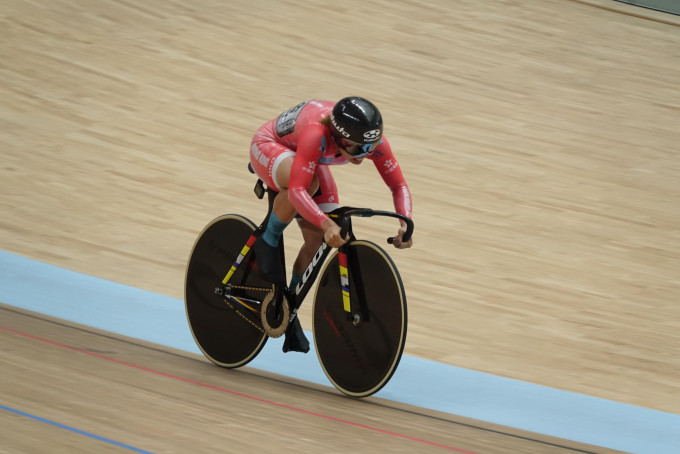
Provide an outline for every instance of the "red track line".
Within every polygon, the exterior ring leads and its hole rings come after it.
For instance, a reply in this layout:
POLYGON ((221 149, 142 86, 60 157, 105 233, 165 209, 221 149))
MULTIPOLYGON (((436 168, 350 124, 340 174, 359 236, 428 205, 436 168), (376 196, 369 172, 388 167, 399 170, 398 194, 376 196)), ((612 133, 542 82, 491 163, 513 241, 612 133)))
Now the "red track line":
POLYGON ((411 441, 441 448, 465 454, 478 454, 473 452, 458 448, 382 429, 343 419, 268 400, 209 384, 174 375, 137 365, 59 343, 8 328, 0 326, 0 330, 8 332, 45 343, 122 365, 158 375, 236 396, 281 408, 325 419, 344 424, 411 441))

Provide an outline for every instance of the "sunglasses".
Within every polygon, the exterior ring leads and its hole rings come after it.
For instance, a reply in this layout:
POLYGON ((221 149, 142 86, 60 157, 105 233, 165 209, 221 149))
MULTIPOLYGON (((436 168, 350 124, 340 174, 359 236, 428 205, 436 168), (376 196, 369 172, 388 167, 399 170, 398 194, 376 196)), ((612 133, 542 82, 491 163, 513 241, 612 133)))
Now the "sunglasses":
POLYGON ((363 157, 367 155, 372 152, 375 144, 360 144, 353 142, 347 140, 343 138, 336 138, 335 140, 337 146, 343 149, 354 158, 358 158, 363 157))

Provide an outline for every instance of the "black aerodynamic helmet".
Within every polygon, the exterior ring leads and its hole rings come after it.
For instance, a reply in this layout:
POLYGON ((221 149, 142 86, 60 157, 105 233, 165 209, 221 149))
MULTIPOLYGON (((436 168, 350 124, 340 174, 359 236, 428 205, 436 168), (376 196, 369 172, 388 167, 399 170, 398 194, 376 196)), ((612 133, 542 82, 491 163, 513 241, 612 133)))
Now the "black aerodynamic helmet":
POLYGON ((366 99, 359 97, 346 97, 337 102, 334 107, 331 114, 331 122, 334 135, 362 145, 370 144, 373 150, 380 141, 383 133, 383 123, 381 113, 375 105, 366 99))

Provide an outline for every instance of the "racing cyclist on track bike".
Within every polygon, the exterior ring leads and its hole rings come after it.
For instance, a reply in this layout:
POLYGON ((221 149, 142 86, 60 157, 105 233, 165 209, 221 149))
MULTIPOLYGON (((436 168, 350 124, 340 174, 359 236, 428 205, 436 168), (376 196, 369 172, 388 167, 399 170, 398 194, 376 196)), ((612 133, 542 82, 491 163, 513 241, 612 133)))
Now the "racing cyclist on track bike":
MULTIPOLYGON (((284 112, 258 129, 251 142, 250 160, 255 173, 268 187, 277 192, 266 229, 253 246, 261 275, 276 285, 285 285, 285 273, 278 246, 283 231, 296 216, 302 233, 303 244, 294 263, 289 288, 293 289, 298 283, 304 270, 324 240, 331 247, 338 248, 349 239, 341 237, 341 228, 325 214, 340 207, 337 186, 328 166, 350 163, 359 165, 366 159, 372 161, 386 185, 391 191, 396 211, 410 218, 412 214, 411 194, 388 141, 383 135, 383 122, 381 114, 374 104, 362 97, 346 97, 337 102, 313 100, 303 102, 284 112)), ((297 316, 286 331, 283 351, 309 352, 309 345, 297 316)), ((411 247, 412 239, 407 242, 401 241, 407 226, 400 220, 400 226, 392 244, 399 249, 411 247)))

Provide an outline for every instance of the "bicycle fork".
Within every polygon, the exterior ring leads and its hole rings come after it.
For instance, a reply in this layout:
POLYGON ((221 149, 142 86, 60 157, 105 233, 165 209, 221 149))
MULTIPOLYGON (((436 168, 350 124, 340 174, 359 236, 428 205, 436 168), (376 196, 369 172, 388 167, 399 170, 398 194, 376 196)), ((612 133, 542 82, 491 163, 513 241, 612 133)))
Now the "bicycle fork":
POLYGON ((352 321, 353 325, 357 327, 361 325, 363 321, 363 316, 361 310, 353 311, 352 308, 352 297, 350 291, 350 280, 348 262, 347 247, 343 246, 338 250, 338 260, 343 304, 343 308, 348 318, 352 321))

